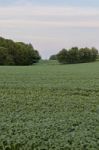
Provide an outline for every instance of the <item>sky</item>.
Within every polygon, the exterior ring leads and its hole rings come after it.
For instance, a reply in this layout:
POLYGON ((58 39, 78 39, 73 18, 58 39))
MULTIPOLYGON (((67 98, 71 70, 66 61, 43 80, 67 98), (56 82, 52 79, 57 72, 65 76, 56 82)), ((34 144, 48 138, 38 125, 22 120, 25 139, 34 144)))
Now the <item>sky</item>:
POLYGON ((74 46, 83 47, 93 47, 93 46, 99 49, 99 43, 98 39, 99 33, 99 0, 0 0, 0 36, 1 36, 8 39, 12 39, 15 41, 20 41, 28 43, 32 43, 33 47, 39 51, 42 58, 47 59, 48 59, 50 55, 58 53, 62 48, 64 48, 68 49, 74 46))

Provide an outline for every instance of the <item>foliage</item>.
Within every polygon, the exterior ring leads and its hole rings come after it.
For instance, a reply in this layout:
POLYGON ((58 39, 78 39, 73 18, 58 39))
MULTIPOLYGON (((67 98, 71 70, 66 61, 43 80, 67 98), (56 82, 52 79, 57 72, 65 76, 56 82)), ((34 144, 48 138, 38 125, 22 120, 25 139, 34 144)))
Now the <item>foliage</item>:
POLYGON ((64 64, 65 63, 71 64, 80 63, 92 62, 96 60, 98 55, 98 50, 96 48, 92 48, 90 49, 86 47, 87 48, 84 48, 78 49, 78 47, 75 47, 71 48, 71 49, 67 51, 66 49, 61 50, 57 55, 57 59, 60 63, 64 64))
POLYGON ((50 60, 57 60, 57 55, 51 55, 49 59, 50 60))
POLYGON ((98 150, 99 148, 99 61, 94 63, 90 63, 73 65, 40 65, 40 64, 28 67, 26 66, 21 67, 17 66, 0 66, 0 150, 98 150))
POLYGON ((80 58, 79 57, 79 51, 78 47, 75 47, 71 48, 68 52, 67 63, 72 63, 70 64, 74 63, 78 63, 80 58))
POLYGON ((57 55, 57 59, 60 63, 65 64, 67 63, 68 55, 68 51, 66 49, 62 49, 57 55))
POLYGON ((37 62, 41 59, 40 58, 39 54, 37 50, 34 50, 33 46, 30 44, 26 44, 22 42, 15 42, 11 40, 5 39, 1 37, 0 38, 0 65, 32 65, 32 64, 37 62))
POLYGON ((59 62, 56 60, 40 60, 38 64, 36 65, 59 65, 59 62))

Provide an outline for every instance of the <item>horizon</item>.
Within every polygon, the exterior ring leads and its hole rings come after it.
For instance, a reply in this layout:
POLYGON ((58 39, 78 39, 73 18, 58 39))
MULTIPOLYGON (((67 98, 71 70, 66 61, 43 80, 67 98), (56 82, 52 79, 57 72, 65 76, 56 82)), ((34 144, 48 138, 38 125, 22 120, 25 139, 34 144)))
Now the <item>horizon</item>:
POLYGON ((99 36, 99 1, 97 0, 75 0, 75 2, 72 0, 54 0, 54 2, 51 0, 33 0, 13 0, 15 1, 9 0, 1 0, 0 5, 0 36, 5 37, 3 38, 11 39, 15 41, 21 41, 27 43, 31 43, 35 49, 37 49, 40 53, 43 59, 48 59, 51 55, 55 54, 61 50, 62 48, 66 48, 68 49, 75 46, 82 47, 93 47, 93 46, 99 49, 98 34, 99 36))

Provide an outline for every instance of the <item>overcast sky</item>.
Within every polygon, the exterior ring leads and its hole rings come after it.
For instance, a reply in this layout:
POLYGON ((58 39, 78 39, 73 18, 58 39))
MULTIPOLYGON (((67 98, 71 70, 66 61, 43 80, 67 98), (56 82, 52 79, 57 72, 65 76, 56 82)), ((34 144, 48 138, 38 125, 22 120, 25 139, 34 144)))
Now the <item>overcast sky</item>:
POLYGON ((32 43, 35 49, 38 49, 42 57, 46 59, 47 58, 52 54, 56 53, 63 48, 70 48, 74 46, 83 47, 87 46, 90 47, 94 46, 95 47, 99 49, 99 0, 0 0, 0 36, 2 36, 6 38, 10 38, 16 41, 21 41, 29 43, 32 43))

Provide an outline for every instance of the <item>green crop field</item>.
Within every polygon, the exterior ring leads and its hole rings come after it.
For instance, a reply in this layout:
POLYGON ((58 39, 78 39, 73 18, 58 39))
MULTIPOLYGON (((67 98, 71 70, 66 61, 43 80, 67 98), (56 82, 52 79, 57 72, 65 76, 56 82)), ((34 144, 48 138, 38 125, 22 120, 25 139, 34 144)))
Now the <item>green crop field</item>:
POLYGON ((45 66, 43 62, 33 66, 23 67, 0 66, 0 150, 99 150, 99 62, 85 64, 67 65, 60 65, 57 63, 46 63, 45 66))

